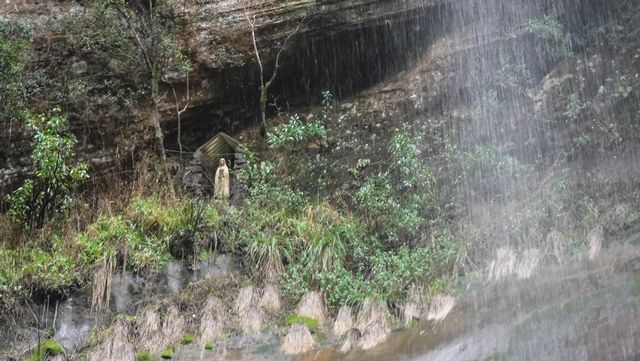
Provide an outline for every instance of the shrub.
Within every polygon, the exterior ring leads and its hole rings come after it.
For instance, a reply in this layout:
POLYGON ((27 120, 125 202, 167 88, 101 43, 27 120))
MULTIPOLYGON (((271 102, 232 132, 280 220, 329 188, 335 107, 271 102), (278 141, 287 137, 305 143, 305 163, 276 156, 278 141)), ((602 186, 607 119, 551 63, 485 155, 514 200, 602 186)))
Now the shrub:
POLYGON ((566 30, 563 24, 556 18, 548 16, 543 17, 543 18, 530 21, 528 27, 530 32, 547 42, 547 46, 546 50, 551 58, 558 59, 570 58, 574 56, 571 46, 571 36, 566 30))
POLYGON ((205 342, 204 349, 207 350, 212 350, 216 348, 216 345, 214 343, 208 342, 206 344, 205 342))
POLYGON ((573 92, 574 93, 569 94, 567 101, 567 109, 563 114, 571 120, 576 121, 580 116, 582 112, 586 107, 586 106, 582 101, 577 93, 573 92))
POLYGON ((420 152, 415 142, 405 132, 400 132, 393 137, 388 146, 388 163, 383 171, 369 176, 356 192, 353 198, 360 211, 364 216, 372 232, 384 239, 391 241, 398 241, 401 237, 415 235, 422 224, 426 221, 424 217, 426 208, 431 205, 435 191, 436 181, 430 169, 419 158, 420 152))
POLYGON ((64 211, 71 200, 70 195, 74 188, 88 178, 87 163, 73 161, 75 154, 74 148, 77 142, 75 136, 69 132, 67 119, 60 115, 60 109, 55 108, 51 116, 39 115, 32 115, 27 118, 27 127, 33 135, 34 147, 31 158, 35 169, 34 177, 28 180, 8 197, 11 204, 9 214, 27 228, 40 228, 46 220, 55 216, 57 212, 64 211))
POLYGON ((508 90, 512 89, 521 90, 528 90, 533 84, 533 79, 525 63, 523 62, 514 62, 513 59, 509 59, 502 64, 496 76, 499 85, 508 90))
POLYGON ((297 144, 314 140, 325 140, 327 137, 327 131, 325 125, 320 121, 316 120, 306 124, 302 123, 298 115, 293 115, 288 122, 277 127, 272 132, 267 135, 267 143, 272 147, 282 147, 288 150, 292 150, 297 144))
POLYGON ((51 290, 59 290, 67 288, 71 286, 78 280, 79 276, 77 273, 78 265, 73 257, 59 252, 47 252, 38 248, 24 247, 18 250, 0 250, 0 284, 4 284, 5 291, 9 289, 29 293, 32 289, 51 290))
POLYGON ((322 290, 326 297, 328 307, 333 310, 337 310, 341 305, 356 305, 374 293, 371 288, 371 283, 365 277, 364 272, 360 269, 356 268, 355 272, 351 271, 344 267, 338 267, 334 269, 317 275, 318 279, 319 287, 322 290))

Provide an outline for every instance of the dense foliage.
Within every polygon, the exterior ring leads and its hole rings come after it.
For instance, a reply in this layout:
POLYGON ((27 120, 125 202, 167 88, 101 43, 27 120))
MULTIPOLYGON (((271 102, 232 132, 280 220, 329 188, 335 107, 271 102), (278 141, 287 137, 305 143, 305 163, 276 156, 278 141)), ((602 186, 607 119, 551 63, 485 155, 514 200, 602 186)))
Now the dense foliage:
POLYGON ((27 117, 27 127, 33 135, 34 148, 31 156, 35 170, 32 178, 28 180, 9 197, 11 205, 9 214, 24 226, 28 228, 40 228, 47 220, 56 216, 57 212, 64 211, 71 200, 70 195, 74 188, 88 178, 87 163, 74 161, 76 140, 75 136, 69 132, 67 119, 60 115, 60 109, 54 109, 50 117, 43 115, 31 115, 27 117))

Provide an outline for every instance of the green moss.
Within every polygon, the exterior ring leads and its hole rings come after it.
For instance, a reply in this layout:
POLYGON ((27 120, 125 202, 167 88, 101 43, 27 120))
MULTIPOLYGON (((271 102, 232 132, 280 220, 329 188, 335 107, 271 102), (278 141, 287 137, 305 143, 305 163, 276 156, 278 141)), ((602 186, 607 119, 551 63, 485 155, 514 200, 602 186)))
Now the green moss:
POLYGON ((160 355, 162 359, 171 359, 173 356, 173 350, 171 349, 165 349, 160 355))
POLYGON ((136 361, 153 361, 154 359, 149 352, 140 352, 136 354, 136 361))
POLYGON ((48 355, 54 356, 64 352, 63 348, 57 341, 53 340, 48 340, 44 341, 41 347, 47 354, 48 355))
POLYGON ((205 342, 204 349, 207 350, 212 350, 216 348, 216 345, 214 343, 208 342, 206 344, 205 342))
POLYGON ((306 325, 309 329, 313 330, 318 329, 320 325, 318 321, 312 318, 304 316, 297 315, 293 315, 288 317, 285 321, 285 326, 290 326, 294 324, 302 324, 306 325))
POLYGON ((181 338, 180 343, 182 345, 187 345, 193 343, 195 338, 194 337, 193 335, 186 335, 181 338))
POLYGON ((49 357, 58 355, 64 352, 63 348, 57 341, 53 340, 44 340, 40 345, 31 356, 31 357, 26 360, 31 361, 41 361, 45 360, 49 357))

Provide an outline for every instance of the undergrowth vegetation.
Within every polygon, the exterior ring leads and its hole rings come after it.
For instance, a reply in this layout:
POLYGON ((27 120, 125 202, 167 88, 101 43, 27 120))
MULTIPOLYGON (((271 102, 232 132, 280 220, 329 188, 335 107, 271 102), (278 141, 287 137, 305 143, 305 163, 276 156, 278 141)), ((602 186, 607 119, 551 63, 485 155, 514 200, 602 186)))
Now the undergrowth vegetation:
MULTIPOLYGON (((375 164, 361 161, 354 174, 346 167, 332 167, 331 154, 325 150, 311 156, 304 150, 309 141, 325 149, 331 137, 324 123, 332 116, 331 96, 326 92, 322 117, 304 122, 296 115, 267 136, 269 148, 262 156, 247 152, 245 166, 236 177, 247 185, 248 195, 241 204, 228 205, 208 199, 194 198, 170 190, 136 193, 119 207, 100 210, 76 227, 64 227, 51 224, 23 235, 32 239, 17 247, 0 248, 0 293, 27 296, 36 291, 65 291, 82 285, 94 278, 94 287, 105 282, 115 270, 124 269, 139 273, 153 272, 173 257, 193 260, 214 250, 234 253, 242 259, 250 276, 262 282, 279 282, 287 299, 294 303, 306 290, 322 291, 332 311, 343 304, 356 305, 368 298, 402 301, 411 287, 418 285, 434 293, 446 284, 462 245, 447 225, 447 214, 440 203, 447 198, 431 168, 424 162, 418 142, 405 131, 397 131, 388 142, 386 159, 375 164), (346 191, 338 191, 336 182, 345 181, 346 191)), ((101 287, 93 292, 105 292, 101 287)))
MULTIPOLYGON (((402 300, 412 285, 440 287, 447 282, 440 282, 449 275, 462 244, 446 227, 435 228, 434 224, 447 224, 442 219, 447 217, 438 203, 444 198, 433 171, 424 163, 417 141, 401 130, 388 143, 386 160, 373 165, 364 162, 355 170, 324 166, 331 157, 330 151, 310 156, 301 150, 304 145, 315 138, 328 139, 332 137, 308 131, 310 126, 294 115, 289 122, 276 128, 268 137, 271 147, 262 162, 255 155, 250 157, 239 177, 248 184, 250 195, 242 206, 231 210, 227 215, 223 238, 230 248, 243 255, 246 266, 254 276, 269 282, 280 282, 286 297, 293 302, 309 290, 321 290, 333 311, 343 304, 357 305, 367 298, 402 300), (345 179, 350 189, 346 192, 337 191, 340 185, 317 182, 324 176, 333 181, 345 179), (286 151, 282 151, 280 139, 286 139, 286 151), (326 177, 328 171, 339 173, 326 177), (285 138, 283 134, 299 134, 285 138), (300 172, 299 164, 307 164, 300 172)), ((331 116, 331 108, 325 104, 322 120, 331 116)), ((323 124, 313 120, 313 129, 324 129, 323 124)))
POLYGON ((173 257, 188 257, 196 252, 196 242, 203 239, 212 239, 212 235, 219 228, 218 212, 215 205, 192 199, 180 199, 169 196, 150 195, 134 198, 129 202, 128 206, 116 215, 101 214, 82 231, 78 232, 53 229, 38 233, 30 233, 26 236, 36 237, 15 249, 0 249, 0 291, 9 294, 29 296, 33 291, 65 291, 74 286, 80 286, 90 280, 89 275, 105 259, 116 260, 116 267, 138 272, 153 272, 173 257))

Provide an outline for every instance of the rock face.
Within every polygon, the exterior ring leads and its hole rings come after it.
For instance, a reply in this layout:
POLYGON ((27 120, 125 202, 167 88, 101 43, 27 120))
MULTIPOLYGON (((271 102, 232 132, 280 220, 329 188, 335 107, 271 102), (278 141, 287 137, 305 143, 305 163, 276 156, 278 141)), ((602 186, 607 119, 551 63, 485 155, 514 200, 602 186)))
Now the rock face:
MULTIPOLYGON (((208 0, 192 3, 179 9, 178 20, 190 24, 178 40, 195 69, 190 76, 190 105, 181 117, 185 143, 193 138, 192 148, 199 146, 202 140, 220 130, 231 132, 240 130, 244 125, 253 124, 258 107, 258 80, 255 75, 257 70, 247 17, 254 19, 261 56, 268 72, 272 69, 275 56, 284 41, 301 22, 299 32, 292 37, 282 63, 281 72, 273 89, 274 96, 285 99, 290 103, 315 99, 321 88, 338 79, 343 79, 342 88, 349 93, 373 83, 374 79, 361 84, 358 79, 365 79, 357 74, 367 74, 371 59, 382 59, 371 53, 375 39, 382 37, 388 40, 403 32, 403 26, 433 9, 441 9, 449 0, 394 0, 381 2, 377 0, 343 0, 324 2, 309 0, 295 1, 257 0, 247 1, 208 0), (337 37, 341 45, 360 48, 351 51, 332 47, 337 37), (345 54, 368 49, 368 54, 356 59, 345 54), (350 81, 341 71, 354 75, 350 81), (368 43, 358 41, 364 34, 368 43)), ((73 61, 66 59, 72 47, 66 43, 68 34, 51 32, 57 23, 81 27, 88 10, 82 3, 50 0, 45 7, 34 2, 0 2, 0 12, 4 17, 31 25, 34 29, 36 49, 34 60, 41 55, 53 60, 47 64, 49 74, 64 74, 68 83, 79 77, 90 79, 98 74, 120 82, 126 87, 131 75, 105 59, 96 59, 94 54, 75 53, 73 61)), ((147 133, 146 102, 142 102, 137 110, 123 109, 105 110, 104 114, 79 109, 71 104, 61 103, 70 118, 73 130, 81 141, 82 151, 95 167, 104 167, 131 160, 131 152, 153 145, 153 139, 147 133)), ((14 187, 13 183, 29 172, 28 139, 21 128, 14 124, 12 132, 0 132, 0 192, 14 187)), ((175 137, 177 119, 174 99, 168 95, 161 102, 163 127, 166 131, 168 146, 175 137)), ((173 80, 180 101, 184 102, 186 79, 173 80)), ((105 92, 115 90, 100 88, 105 85, 89 83, 89 90, 105 92)), ((389 56, 401 54, 395 49, 380 46, 389 56)), ((381 79, 385 74, 378 74, 375 79, 381 79)))
POLYGON ((306 325, 302 324, 292 324, 289 329, 281 347, 282 352, 288 355, 297 355, 308 352, 310 350, 314 347, 314 341, 310 331, 306 325))
POLYGON ((345 305, 340 308, 332 329, 333 335, 338 338, 340 338, 343 336, 353 328, 353 323, 352 310, 350 306, 345 305))
POLYGON ((306 294, 302 298, 297 307, 296 312, 298 315, 311 318, 317 321, 322 325, 326 319, 326 311, 323 300, 322 296, 319 292, 315 291, 311 291, 306 294))
POLYGON ((356 327, 361 334, 358 344, 359 347, 366 350, 381 344, 389 335, 391 331, 392 321, 392 317, 385 301, 376 301, 366 300, 363 304, 362 308, 357 318, 356 327))

